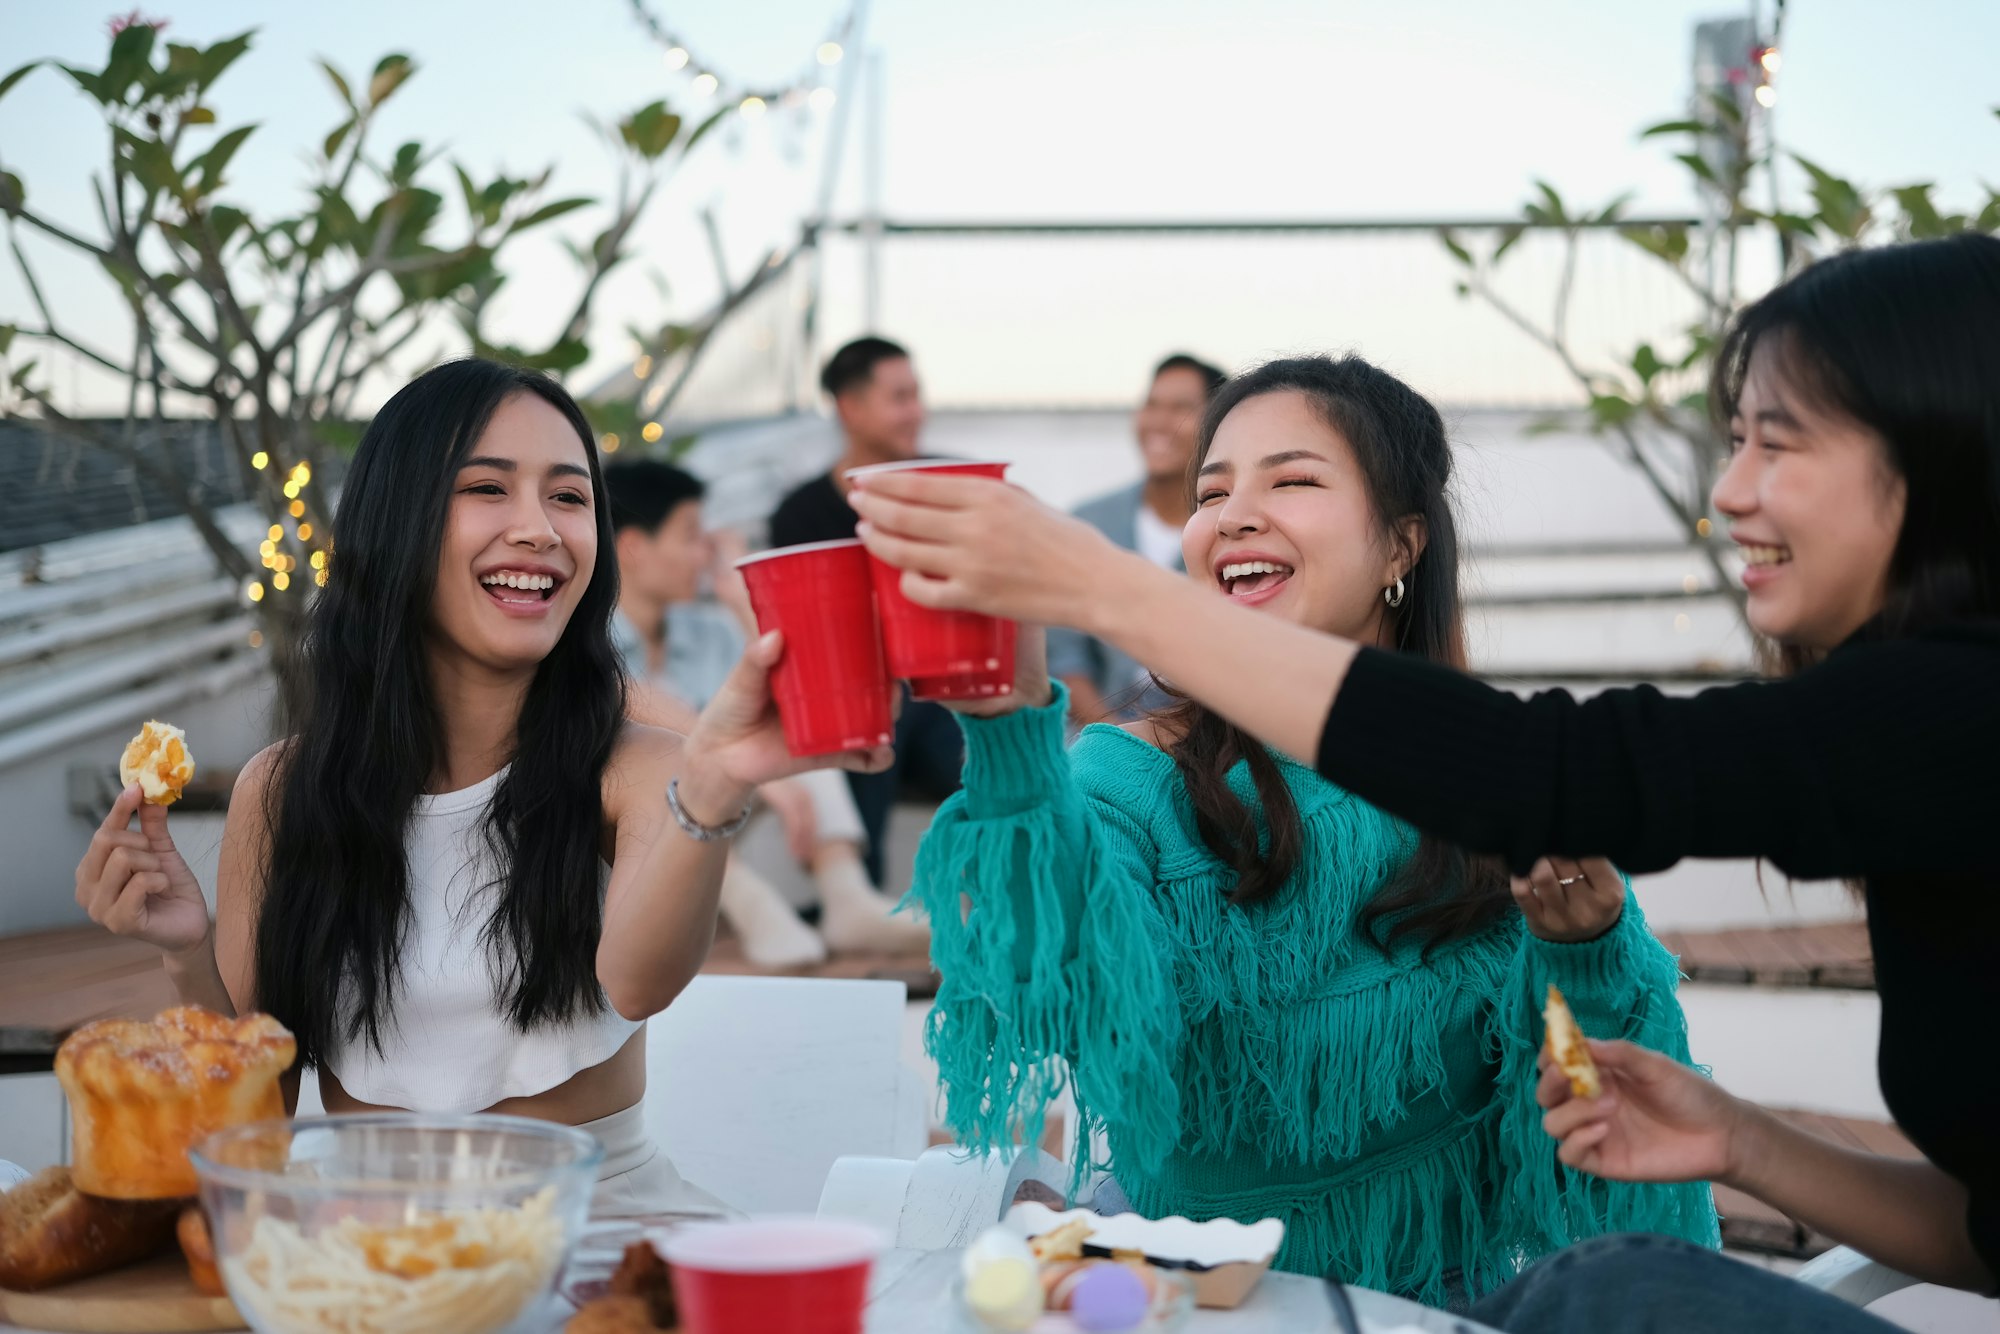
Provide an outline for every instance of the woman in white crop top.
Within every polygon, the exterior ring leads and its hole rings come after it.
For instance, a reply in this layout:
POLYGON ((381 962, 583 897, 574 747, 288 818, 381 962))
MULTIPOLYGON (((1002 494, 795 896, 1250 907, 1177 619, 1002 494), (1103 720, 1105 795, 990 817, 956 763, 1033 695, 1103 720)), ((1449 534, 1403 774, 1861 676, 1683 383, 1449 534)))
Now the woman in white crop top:
MULTIPOLYGON (((78 869, 78 899, 98 923, 159 946, 183 1000, 227 1012, 263 1009, 291 1028, 328 1110, 504 1111, 587 1126, 608 1142, 599 1209, 632 1213, 720 1205, 682 1181, 644 1138, 637 1109, 645 1089, 643 1020, 665 1008, 696 973, 711 943, 728 840, 692 837, 730 825, 757 785, 813 766, 788 756, 765 680, 783 647, 774 635, 753 645, 687 737, 626 722, 621 665, 608 637, 618 578, 594 437, 570 396, 545 375, 467 359, 434 368, 394 396, 369 425, 341 491, 328 583, 311 601, 298 660, 282 676, 285 739, 254 757, 238 779, 225 828, 212 927, 198 886, 169 838, 165 808, 139 807, 136 787, 121 795, 78 869)), ((838 757, 840 766, 873 771, 888 763, 887 750, 838 757)))

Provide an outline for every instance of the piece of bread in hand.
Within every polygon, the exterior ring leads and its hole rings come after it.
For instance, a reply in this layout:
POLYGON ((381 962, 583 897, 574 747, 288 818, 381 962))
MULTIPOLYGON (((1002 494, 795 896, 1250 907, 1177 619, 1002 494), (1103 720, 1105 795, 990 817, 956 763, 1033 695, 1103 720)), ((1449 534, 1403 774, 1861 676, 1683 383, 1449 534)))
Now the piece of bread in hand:
POLYGON ((166 1249, 173 1241, 176 1219, 184 1200, 142 1201, 107 1200, 83 1194, 76 1188, 68 1167, 51 1167, 0 1197, 0 1288, 30 1291, 83 1278, 141 1260, 166 1249))
POLYGON ((179 727, 149 720, 123 750, 119 766, 120 783, 126 787, 139 783, 146 804, 166 806, 178 801, 194 773, 194 763, 187 749, 185 734, 179 727))
POLYGON ((211 1236, 204 1213, 199 1205, 189 1205, 180 1213, 176 1228, 176 1235, 195 1288, 204 1295, 220 1297, 226 1295, 226 1289, 219 1275, 211 1236))
POLYGON ((1590 1054, 1585 1037, 1560 991, 1555 985, 1549 984, 1544 1014, 1545 1022, 1544 1047, 1553 1063, 1568 1077, 1574 1095, 1593 1099, 1602 1096, 1602 1085, 1598 1070, 1590 1054))

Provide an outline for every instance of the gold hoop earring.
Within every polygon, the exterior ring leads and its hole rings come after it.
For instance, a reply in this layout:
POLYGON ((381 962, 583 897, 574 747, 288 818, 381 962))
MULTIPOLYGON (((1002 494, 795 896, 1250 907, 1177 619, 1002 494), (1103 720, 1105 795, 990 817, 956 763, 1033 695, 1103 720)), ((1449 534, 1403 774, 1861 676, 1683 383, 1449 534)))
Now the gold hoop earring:
POLYGON ((1384 590, 1384 599, 1387 605, 1392 608, 1400 607, 1405 599, 1405 583, 1399 576, 1392 586, 1384 590))

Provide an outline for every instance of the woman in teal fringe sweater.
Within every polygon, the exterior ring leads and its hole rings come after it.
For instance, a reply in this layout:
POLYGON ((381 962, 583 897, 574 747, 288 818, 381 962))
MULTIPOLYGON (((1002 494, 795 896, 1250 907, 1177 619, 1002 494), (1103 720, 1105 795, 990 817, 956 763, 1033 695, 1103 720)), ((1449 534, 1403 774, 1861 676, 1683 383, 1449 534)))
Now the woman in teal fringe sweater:
MULTIPOLYGON (((1150 1216, 1284 1220, 1279 1266, 1454 1306, 1498 1286, 1538 1256, 1603 1232, 1655 1231, 1716 1245, 1716 1220, 1706 1186, 1617 1184, 1561 1167, 1534 1100, 1541 1001, 1550 982, 1562 988, 1587 1033, 1628 1039, 1688 1061, 1675 961, 1650 934, 1622 876, 1605 862, 1554 860, 1510 883, 1499 864, 1429 838, 1257 743, 1193 701, 1128 727, 1092 726, 1064 752, 1065 693, 1047 679, 1040 633, 1024 627, 1017 690, 1009 697, 960 707, 968 747, 963 790, 944 805, 919 851, 913 897, 929 911, 942 983, 926 1039, 947 1091, 947 1120, 962 1142, 981 1148, 1038 1141, 1044 1109, 1068 1081, 1082 1118, 1076 1173, 1107 1166, 1135 1209, 1150 1216)), ((1433 406, 1395 378, 1354 357, 1275 361, 1220 391, 1201 429, 1193 512, 1182 538, 1189 572, 1222 595, 1333 634, 1464 665, 1448 438, 1433 406)))

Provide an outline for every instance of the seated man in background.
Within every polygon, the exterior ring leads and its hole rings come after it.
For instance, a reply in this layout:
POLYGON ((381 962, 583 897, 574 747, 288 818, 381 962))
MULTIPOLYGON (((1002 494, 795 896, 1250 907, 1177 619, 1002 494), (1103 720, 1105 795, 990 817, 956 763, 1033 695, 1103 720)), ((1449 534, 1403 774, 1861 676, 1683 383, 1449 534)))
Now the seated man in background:
MULTIPOLYGON (((703 482, 680 468, 648 459, 609 463, 604 469, 619 562, 620 596, 611 631, 631 681, 627 712, 637 721, 684 732, 739 658, 756 627, 740 577, 726 559, 731 543, 706 534, 702 520, 703 482), (702 575, 713 567, 717 601, 699 599, 702 575)), ((766 880, 733 854, 721 888, 721 914, 742 940, 747 958, 763 966, 782 967, 815 963, 834 952, 919 952, 928 947, 928 930, 917 919, 890 916, 893 904, 877 892, 861 854, 865 831, 840 771, 822 770, 763 786, 759 793, 784 823, 791 852, 811 873, 822 902, 821 930, 816 934, 766 880)))
MULTIPOLYGON (((769 542, 776 546, 854 538, 857 518, 847 502, 847 469, 915 459, 926 414, 910 354, 898 344, 872 335, 847 342, 827 361, 820 385, 831 398, 844 440, 844 451, 831 470, 794 489, 779 505, 770 518, 769 542)), ((958 789, 963 755, 962 737, 948 713, 936 704, 906 700, 896 724, 894 766, 880 774, 849 773, 845 776, 867 835, 866 870, 874 884, 884 884, 883 851, 890 809, 904 791, 921 799, 940 801, 958 789)))
MULTIPOLYGON (((1183 572, 1181 535, 1190 513, 1188 472, 1201 419, 1210 397, 1228 378, 1220 369, 1186 354, 1173 354, 1156 366, 1147 398, 1134 416, 1134 429, 1145 473, 1140 483, 1083 504, 1074 512, 1123 548, 1137 551, 1162 568, 1183 572)), ((1130 721, 1172 703, 1144 668, 1116 647, 1071 629, 1051 627, 1048 632, 1049 675, 1063 681, 1070 689, 1072 723, 1079 726, 1098 721, 1130 721)))

